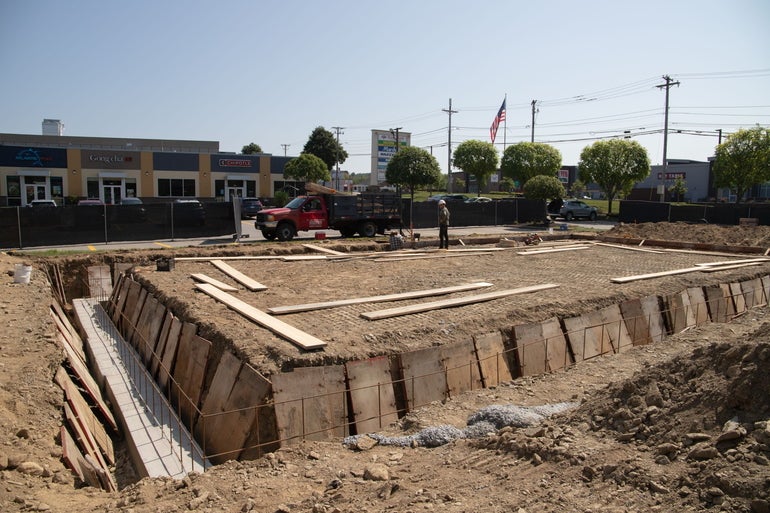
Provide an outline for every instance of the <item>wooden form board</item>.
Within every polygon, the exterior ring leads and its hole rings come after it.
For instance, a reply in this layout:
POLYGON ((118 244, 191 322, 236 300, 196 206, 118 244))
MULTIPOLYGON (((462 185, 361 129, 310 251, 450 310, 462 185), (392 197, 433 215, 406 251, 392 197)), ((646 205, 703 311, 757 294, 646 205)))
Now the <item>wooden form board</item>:
POLYGON ((195 280, 203 283, 207 283, 213 285, 221 290, 229 292, 233 292, 238 291, 238 288, 227 284, 201 273, 195 273, 190 276, 195 280))
POLYGON ((513 335, 518 365, 518 376, 529 376, 552 372, 563 369, 571 364, 572 360, 567 347, 567 342, 559 322, 558 318, 554 317, 543 322, 518 325, 513 327, 513 335))
POLYGON ((62 425, 60 429, 60 436, 62 448, 62 457, 69 468, 73 470, 84 483, 95 488, 102 488, 102 482, 99 476, 99 472, 93 464, 84 457, 76 443, 73 439, 66 427, 62 425))
POLYGON ((746 300, 743 291, 739 282, 732 282, 728 284, 730 291, 735 307, 735 311, 736 315, 744 313, 747 309, 746 300))
POLYGON ((384 355, 370 359, 345 362, 345 367, 348 380, 353 418, 357 434, 369 433, 378 431, 398 420, 398 413, 394 390, 389 358, 384 355))
POLYGON ((255 291, 267 290, 266 286, 256 281, 242 273, 220 259, 210 260, 213 265, 239 283, 243 284, 248 290, 255 291))
POLYGON ((50 310, 51 315, 57 327, 59 340, 62 346, 67 345, 72 352, 72 354, 77 356, 84 365, 86 362, 86 357, 83 346, 82 340, 61 309, 58 302, 54 301, 50 310))
POLYGON ((770 275, 766 275, 761 277, 761 281, 763 289, 763 291, 766 303, 770 303, 770 275))
POLYGON ((87 267, 88 284, 90 296, 102 300, 108 298, 112 293, 113 288, 110 267, 106 265, 101 265, 99 266, 91 266, 87 267))
POLYGON ((536 292, 558 287, 560 285, 554 284, 545 284, 540 285, 497 291, 488 293, 419 304, 377 311, 361 313, 361 317, 371 320, 376 320, 433 310, 453 307, 477 303, 506 297, 511 295, 536 292))
POLYGON ((441 352, 438 346, 399 354, 399 362, 404 382, 404 390, 406 395, 408 410, 412 411, 417 408, 429 404, 434 401, 442 401, 446 399, 448 394, 448 387, 445 369, 441 361, 441 352))
POLYGON ((633 343, 624 321, 618 304, 614 304, 599 310, 600 318, 605 330, 608 334, 615 353, 626 351, 632 347, 633 343))
POLYGON ((733 264, 717 266, 704 266, 701 272, 709 273, 740 268, 753 266, 760 265, 759 263, 737 263, 733 264))
POLYGON ((663 253, 663 251, 644 248, 641 248, 636 246, 632 246, 617 244, 604 243, 600 242, 596 242, 595 245, 600 246, 639 252, 654 253, 658 254, 663 253))
POLYGON ((494 332, 480 335, 473 337, 476 353, 480 369, 484 387, 488 388, 513 379, 505 349, 503 335, 499 330, 494 332))
POLYGON ((166 310, 155 350, 155 354, 148 367, 149 372, 154 379, 157 375, 158 369, 162 361, 163 352, 164 352, 174 317, 173 313, 169 310, 166 310))
POLYGON ((287 255, 281 257, 281 260, 289 262, 296 261, 305 261, 322 260, 326 260, 329 258, 325 255, 287 255))
POLYGON ((601 314, 598 310, 581 316, 561 319, 565 327, 565 333, 576 363, 577 362, 614 352, 610 334, 604 327, 601 314))
POLYGON ((763 288, 760 277, 753 279, 741 282, 741 288, 746 302, 747 308, 751 309, 752 308, 765 304, 763 288))
POLYGON ((275 315, 315 310, 324 309, 356 304, 393 301, 441 295, 472 290, 480 288, 493 286, 491 283, 481 282, 477 282, 469 284, 393 294, 346 299, 334 301, 285 306, 274 307, 266 309, 268 312, 275 315))
POLYGON ((301 348, 307 350, 319 349, 325 347, 327 344, 321 340, 282 321, 273 317, 266 313, 208 284, 196 284, 196 288, 208 294, 242 315, 282 337, 292 342, 301 348))
MULTIPOLYGON (((239 458, 252 431, 257 429, 258 415, 257 408, 266 403, 270 390, 270 383, 251 368, 243 364, 236 356, 226 351, 221 357, 201 407, 201 415, 196 424, 195 433, 196 437, 206 449, 209 460, 216 464, 239 458)), ((271 417, 264 415, 266 421, 271 417)), ((271 441, 265 440, 260 443, 271 441)))
POLYGON ((452 253, 448 251, 439 253, 422 255, 386 256, 382 256, 373 258, 372 261, 381 263, 388 262, 395 262, 407 260, 429 259, 446 258, 453 258, 471 256, 480 256, 492 254, 492 251, 471 253, 452 253))
POLYGON ((174 365, 173 376, 175 382, 183 394, 177 393, 171 395, 176 399, 182 422, 186 426, 190 427, 194 426, 197 416, 197 412, 202 391, 211 345, 209 341, 196 335, 180 337, 176 360, 174 365))
POLYGON ((118 327, 122 325, 122 317, 131 280, 124 275, 120 275, 116 286, 113 290, 113 295, 108 307, 113 324, 118 327))
POLYGON ((702 287, 691 287, 686 290, 689 297, 690 306, 694 319, 695 325, 699 326, 710 321, 710 319, 705 294, 702 287))
POLYGON ((711 320, 714 322, 721 323, 729 322, 735 314, 733 302, 729 294, 729 287, 721 285, 705 286, 704 288, 705 297, 711 320))
POLYGON ((538 249, 526 251, 517 251, 516 254, 519 255, 534 255, 551 253, 569 251, 589 249, 592 246, 584 245, 578 246, 562 247, 558 247, 547 249, 538 249))
POLYGON ((338 256, 348 256, 348 253, 346 253, 330 249, 317 244, 302 244, 302 246, 311 250, 338 256))
POLYGON ((695 267, 685 268, 646 274, 645 274, 624 277, 612 278, 609 280, 614 283, 624 283, 667 276, 703 271, 704 270, 703 266, 697 266, 695 267))
POLYGON ((439 346, 439 353, 442 364, 446 372, 447 389, 450 397, 456 397, 465 392, 471 390, 477 390, 482 388, 482 381, 477 358, 472 340, 468 340, 463 342, 447 345, 439 346))
POLYGON ((661 314, 657 296, 647 296, 643 298, 630 300, 620 303, 619 307, 633 346, 650 344, 657 341, 662 341, 666 334, 666 332, 661 314))
POLYGON ((163 391, 167 390, 170 379, 173 374, 179 342, 183 338, 188 338, 193 336, 197 331, 197 325, 190 323, 183 323, 174 316, 171 325, 159 366, 157 376, 157 381, 163 391))
POLYGON ((341 437, 347 435, 347 395, 345 389, 344 367, 340 365, 295 368, 292 372, 275 374, 272 378, 275 411, 279 436, 282 444, 298 443, 301 439, 316 440, 324 440, 334 437, 341 437))
POLYGON ((147 368, 151 367, 151 360, 156 348, 158 338, 166 311, 165 305, 160 302, 152 295, 148 294, 139 322, 138 328, 135 332, 134 345, 141 356, 143 362, 147 368))

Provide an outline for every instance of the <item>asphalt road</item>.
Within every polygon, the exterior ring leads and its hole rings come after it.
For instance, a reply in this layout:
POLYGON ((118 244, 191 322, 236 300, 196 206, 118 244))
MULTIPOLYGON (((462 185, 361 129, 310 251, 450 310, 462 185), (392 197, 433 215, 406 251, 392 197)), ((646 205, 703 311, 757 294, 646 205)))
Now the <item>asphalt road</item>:
MULTIPOLYGON (((23 248, 24 252, 58 251, 79 252, 111 251, 121 249, 152 249, 233 244, 254 244, 266 241, 259 230, 255 228, 253 219, 242 220, 242 233, 239 241, 235 240, 234 236, 228 236, 212 238, 170 239, 141 241, 82 244, 62 246, 49 246, 29 248, 23 248)), ((526 225, 499 225, 491 226, 450 227, 449 232, 450 239, 460 238, 471 235, 498 235, 502 237, 519 235, 536 232, 541 234, 549 232, 549 228, 526 225)), ((601 231, 611 229, 616 223, 603 221, 583 221, 585 222, 555 223, 552 227, 553 233, 558 233, 561 226, 565 224, 571 229, 578 228, 601 231)), ((322 233, 324 238, 329 239, 341 238, 341 234, 335 230, 317 230, 312 232, 302 232, 293 240, 301 240, 310 241, 316 239, 316 233, 322 233)), ((430 238, 438 239, 438 227, 416 229, 414 233, 419 233, 421 239, 430 238)))

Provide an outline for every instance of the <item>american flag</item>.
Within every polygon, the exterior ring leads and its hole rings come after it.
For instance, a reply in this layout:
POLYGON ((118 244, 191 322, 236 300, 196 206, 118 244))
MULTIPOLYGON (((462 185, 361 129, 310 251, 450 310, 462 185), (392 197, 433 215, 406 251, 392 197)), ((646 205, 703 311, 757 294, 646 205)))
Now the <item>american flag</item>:
POLYGON ((497 131, 499 126, 501 122, 505 120, 506 112, 506 101, 505 98, 490 128, 490 134, 492 143, 494 143, 496 136, 497 131))

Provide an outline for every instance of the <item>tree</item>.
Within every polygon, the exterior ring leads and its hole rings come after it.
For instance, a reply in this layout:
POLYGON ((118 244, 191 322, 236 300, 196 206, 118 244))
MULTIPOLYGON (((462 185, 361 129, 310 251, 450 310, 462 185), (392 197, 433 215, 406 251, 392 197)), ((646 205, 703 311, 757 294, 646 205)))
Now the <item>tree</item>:
POLYGON ((542 200, 543 204, 544 218, 547 223, 549 219, 547 211, 547 200, 564 197, 565 191, 564 186, 558 178, 554 176, 537 175, 531 178, 523 185, 524 198, 542 200))
POLYGON ((578 179, 573 182, 571 188, 571 192, 574 197, 579 197, 583 196, 586 190, 585 184, 579 179, 578 179))
POLYGON ((331 174, 323 160, 316 156, 308 153, 302 153, 297 157, 287 162, 284 168, 284 176, 294 180, 310 182, 327 181, 331 180, 331 174))
POLYGON ((253 142, 249 144, 242 147, 241 153, 245 155, 248 154, 259 154, 263 153, 261 147, 257 144, 253 142))
POLYGON ((513 179, 509 177, 504 177, 500 182, 500 189, 505 192, 508 192, 509 194, 513 191, 515 187, 515 183, 513 179))
POLYGON ((612 203, 615 197, 628 195, 634 184, 649 176, 650 170, 650 162, 645 148, 635 141, 622 139, 614 139, 605 141, 598 141, 584 148, 581 153, 579 165, 579 179, 585 183, 596 182, 606 194, 608 201, 608 213, 612 214, 612 203))
POLYGON ((436 158, 427 151, 421 148, 410 146, 399 150, 388 162, 386 170, 386 181, 393 185, 409 187, 411 197, 410 206, 410 229, 411 231, 412 210, 414 202, 414 192, 416 187, 435 184, 439 181, 441 174, 440 167, 436 158))
POLYGON ((719 188, 727 187, 736 192, 736 203, 740 202, 745 194, 755 185, 770 181, 770 129, 758 126, 751 129, 742 129, 729 136, 724 143, 717 146, 715 162, 713 167, 714 177, 714 185, 719 188))
POLYGON ((501 163, 502 174, 524 184, 531 178, 538 175, 555 176, 561 166, 562 155, 556 148, 544 143, 522 142, 507 147, 504 151, 501 163))
POLYGON ((347 159, 348 154, 336 140, 334 135, 323 127, 318 126, 311 134, 303 149, 303 153, 311 154, 320 158, 325 164, 330 172, 337 163, 341 164, 347 159))
POLYGON ((687 191, 686 183, 681 177, 677 177, 673 185, 669 188, 669 192, 673 195, 672 199, 676 198, 676 201, 681 201, 682 198, 687 191))
POLYGON ((478 195, 480 196, 481 190, 486 184, 488 179, 497 169, 499 160, 496 149, 492 143, 476 140, 466 140, 460 144, 454 152, 453 161, 454 165, 465 172, 472 175, 476 178, 478 186, 478 195))

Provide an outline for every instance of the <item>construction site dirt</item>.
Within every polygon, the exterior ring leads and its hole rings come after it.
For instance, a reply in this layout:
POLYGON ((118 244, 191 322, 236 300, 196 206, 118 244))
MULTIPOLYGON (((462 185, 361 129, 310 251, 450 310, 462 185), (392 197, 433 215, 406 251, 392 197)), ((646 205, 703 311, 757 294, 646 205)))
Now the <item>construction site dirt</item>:
POLYGON ((277 257, 324 254, 298 244, 260 243, 177 250, 103 253, 84 256, 46 257, 1 255, 5 271, 22 262, 34 265, 29 285, 2 281, 0 318, 6 326, 0 353, 3 375, 0 391, 0 508, 4 511, 235 511, 284 512, 422 511, 557 512, 707 511, 770 512, 770 386, 767 305, 753 308, 727 323, 708 323, 633 350, 581 362, 563 371, 513 380, 416 409, 382 431, 395 436, 442 424, 463 428, 471 414, 490 405, 537 406, 571 401, 576 407, 529 428, 502 427, 481 438, 455 440, 439 447, 395 447, 375 443, 348 448, 341 439, 295 443, 254 461, 228 462, 180 481, 136 478, 121 450, 115 469, 119 492, 82 488, 60 459, 61 394, 52 377, 63 359, 47 309, 53 299, 45 270, 53 262, 66 270, 65 284, 71 299, 84 289, 79 269, 91 264, 130 264, 135 277, 182 320, 197 324, 200 336, 219 347, 231 350, 266 377, 298 367, 319 366, 451 344, 492 332, 510 333, 514 325, 575 316, 635 298, 676 293, 684 289, 746 280, 770 274, 770 263, 713 272, 692 272, 614 284, 612 279, 695 267, 702 264, 759 257, 770 244, 770 228, 659 223, 618 226, 603 235, 614 242, 599 245, 600 238, 583 237, 580 249, 566 249, 563 242, 544 241, 537 249, 561 245, 565 251, 519 254, 534 248, 520 244, 474 243, 473 236, 446 252, 429 247, 407 250, 411 257, 401 258, 385 244, 334 239, 312 243, 347 255, 303 260, 277 257), (259 309, 393 294, 482 282, 492 286, 452 297, 551 284, 554 288, 465 305, 376 320, 365 319, 361 314, 415 303, 426 299, 356 304, 282 315, 278 318, 326 343, 324 349, 307 351, 249 320, 196 288, 192 274, 203 274, 234 286, 240 285, 208 261, 217 258, 267 287, 253 292, 240 287, 236 297, 259 309), (755 249, 744 254, 721 251, 667 251, 638 241, 670 240, 755 249), (158 271, 157 258, 175 257, 173 270, 158 271), (634 240, 623 248, 618 239, 634 240))

